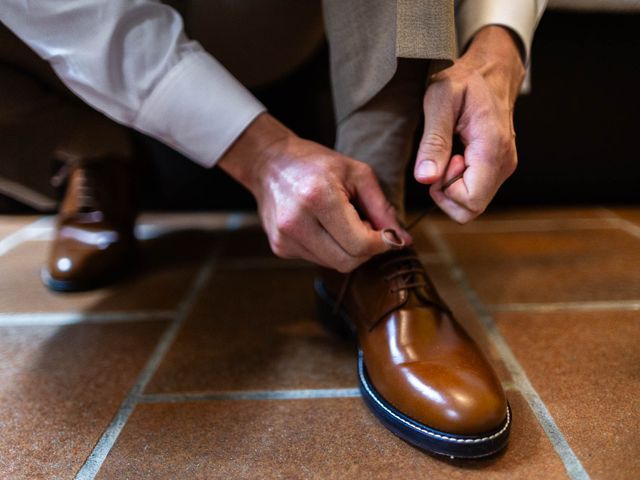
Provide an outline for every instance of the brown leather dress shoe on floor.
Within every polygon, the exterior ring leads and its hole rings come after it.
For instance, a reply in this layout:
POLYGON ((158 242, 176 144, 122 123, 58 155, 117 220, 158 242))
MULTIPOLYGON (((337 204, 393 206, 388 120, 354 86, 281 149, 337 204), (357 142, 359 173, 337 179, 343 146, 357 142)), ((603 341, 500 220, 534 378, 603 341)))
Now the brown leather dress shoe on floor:
POLYGON ((366 404, 388 429, 411 444, 432 453, 462 458, 482 457, 496 453, 506 446, 511 424, 511 414, 504 391, 494 371, 478 347, 458 323, 440 297, 413 250, 407 248, 375 257, 347 276, 326 269, 315 285, 319 302, 319 311, 323 321, 336 330, 348 326, 357 336, 359 347, 358 369, 360 389, 366 404))
POLYGON ((100 287, 121 277, 131 270, 137 260, 137 244, 134 233, 136 211, 132 185, 131 161, 116 157, 99 157, 95 158, 66 158, 68 185, 58 218, 55 235, 46 266, 42 269, 42 279, 46 286, 55 291, 78 291, 100 287))

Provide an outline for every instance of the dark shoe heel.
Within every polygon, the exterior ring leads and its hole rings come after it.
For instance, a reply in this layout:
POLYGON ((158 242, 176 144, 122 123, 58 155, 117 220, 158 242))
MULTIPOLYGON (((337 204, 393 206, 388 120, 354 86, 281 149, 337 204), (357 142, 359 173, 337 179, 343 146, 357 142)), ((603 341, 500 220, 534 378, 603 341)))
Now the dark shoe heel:
POLYGON ((328 331, 341 338, 348 340, 355 340, 355 335, 349 323, 340 312, 336 312, 335 306, 334 302, 326 290, 323 283, 320 279, 316 279, 314 283, 314 287, 316 295, 316 314, 321 323, 328 331))

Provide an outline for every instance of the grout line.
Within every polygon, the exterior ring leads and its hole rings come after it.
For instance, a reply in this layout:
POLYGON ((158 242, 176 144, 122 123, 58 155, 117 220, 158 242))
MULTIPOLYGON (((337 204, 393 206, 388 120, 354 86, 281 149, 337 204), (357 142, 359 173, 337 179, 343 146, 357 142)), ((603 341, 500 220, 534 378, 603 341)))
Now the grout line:
POLYGON ((441 232, 445 233, 466 234, 489 233, 547 232, 575 230, 609 229, 618 227, 610 223, 611 218, 604 217, 600 218, 591 218, 569 219, 560 218, 556 219, 509 220, 481 220, 476 223, 465 226, 465 228, 443 225, 439 227, 441 232))
POLYGON ((519 390, 518 386, 512 381, 510 380, 506 380, 501 382, 502 386, 504 390, 510 390, 519 391, 519 390))
MULTIPOLYGON (((252 215, 242 212, 231 212, 227 214, 226 225, 205 225, 201 224, 187 225, 165 225, 152 223, 150 220, 144 220, 135 225, 135 235, 138 240, 148 240, 177 231, 193 228, 198 230, 215 232, 218 231, 231 230, 252 225, 250 217, 252 215)), ((19 231, 26 230, 24 240, 51 241, 54 237, 55 229, 54 216, 47 216, 40 219, 44 222, 41 224, 37 221, 31 224, 21 227, 19 231)), ((1 246, 2 242, 10 237, 11 235, 0 241, 0 256, 4 253, 1 246)), ((14 232, 14 235, 19 232, 14 232)))
MULTIPOLYGON (((360 388, 354 387, 352 388, 303 389, 271 390, 254 390, 220 391, 189 393, 167 393, 147 394, 140 396, 139 403, 185 403, 205 401, 236 400, 284 400, 307 399, 346 398, 361 398, 360 388)), ((502 383, 504 390, 517 390, 518 387, 510 381, 506 381, 502 383)))
POLYGON ((35 238, 41 235, 42 228, 42 224, 46 224, 51 222, 52 217, 48 216, 45 216, 19 229, 15 232, 0 240, 0 256, 4 255, 22 243, 35 238))
POLYGON ((620 301, 606 301, 562 302, 534 303, 518 303, 496 304, 488 305, 488 309, 495 312, 536 312, 543 313, 561 311, 605 311, 612 310, 633 311, 640 310, 640 300, 622 300, 620 301))
POLYGON ((76 480, 94 479, 103 463, 116 441, 133 411, 143 391, 157 369, 164 356, 172 344, 196 301, 199 294, 205 286, 214 268, 219 248, 214 247, 208 258, 178 308, 174 319, 161 338, 135 383, 123 401, 119 409, 79 471, 76 476, 76 480))
POLYGON ((135 225, 134 232, 136 239, 142 241, 147 240, 151 240, 159 237, 171 232, 170 228, 165 226, 161 226, 156 224, 149 224, 141 223, 135 225))
POLYGON ((174 319, 165 332, 132 388, 125 398, 109 426, 108 426, 76 476, 77 480, 91 479, 95 477, 126 423, 144 389, 157 369, 163 357, 173 343, 181 327, 191 310, 199 294, 203 289, 213 270, 218 252, 218 248, 214 248, 198 274, 190 289, 181 302, 178 308, 174 319))
POLYGON ((480 300, 468 281, 463 271, 456 261, 447 243, 438 230, 431 225, 425 225, 424 228, 427 234, 448 264, 453 278, 461 289, 474 309, 480 321, 485 328, 491 341, 503 360, 513 379, 513 383, 524 396, 557 453, 562 461, 569 476, 575 480, 585 480, 590 478, 580 461, 570 446, 541 398, 529 380, 523 368, 518 361, 498 329, 489 311, 480 300))
POLYGON ((132 311, 79 312, 42 312, 8 313, 0 314, 0 326, 58 326, 78 324, 104 324, 149 321, 164 321, 173 319, 175 316, 175 312, 167 310, 143 310, 137 311, 132 311))
POLYGON ((607 208, 601 207, 602 214, 608 214, 610 217, 605 218, 608 223, 614 227, 619 228, 633 236, 640 238, 640 226, 622 217, 613 211, 607 208))
MULTIPOLYGON (((211 251, 192 284, 178 306, 174 320, 167 328, 133 386, 123 401, 119 409, 110 423, 105 430, 92 451, 76 475, 76 480, 83 480, 94 479, 123 429, 149 382, 159 366, 163 358, 173 343, 199 296, 215 269, 221 247, 217 244, 211 251)), ((230 230, 238 228, 244 221, 245 214, 233 214, 228 217, 227 228, 230 230)))
POLYGON ((196 223, 193 225, 170 225, 154 224, 151 220, 143 221, 135 226, 135 235, 138 240, 150 240, 166 234, 191 228, 209 232, 236 230, 250 224, 249 217, 251 215, 243 212, 227 212, 224 225, 205 225, 196 223))
POLYGON ((242 227, 247 223, 248 219, 248 215, 244 213, 237 212, 233 212, 228 214, 226 221, 225 230, 236 230, 242 227))
POLYGON ((358 388, 337 388, 333 389, 302 389, 280 390, 228 391, 193 393, 178 393, 156 394, 149 394, 141 396, 140 403, 171 403, 226 400, 284 400, 307 399, 342 398, 356 398, 361 396, 358 388))

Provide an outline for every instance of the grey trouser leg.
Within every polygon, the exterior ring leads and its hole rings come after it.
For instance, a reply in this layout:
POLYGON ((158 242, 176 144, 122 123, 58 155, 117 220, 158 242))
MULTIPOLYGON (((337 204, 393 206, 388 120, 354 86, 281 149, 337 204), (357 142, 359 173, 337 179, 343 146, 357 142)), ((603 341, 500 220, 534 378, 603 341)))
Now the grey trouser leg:
POLYGON ((396 72, 390 82, 369 101, 338 123, 337 129, 336 150, 370 165, 374 170, 387 197, 397 210, 402 221, 404 220, 404 183, 405 171, 410 159, 415 131, 422 111, 422 102, 425 90, 428 62, 424 60, 399 59, 396 72))

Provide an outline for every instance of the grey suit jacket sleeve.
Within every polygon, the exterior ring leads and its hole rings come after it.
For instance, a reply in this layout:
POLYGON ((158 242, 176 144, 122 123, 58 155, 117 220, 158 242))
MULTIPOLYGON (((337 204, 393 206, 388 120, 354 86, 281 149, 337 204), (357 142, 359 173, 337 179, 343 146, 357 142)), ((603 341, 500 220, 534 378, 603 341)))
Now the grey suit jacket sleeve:
POLYGON ((524 48, 525 59, 528 63, 534 32, 547 4, 547 0, 460 0, 456 5, 456 27, 458 46, 461 51, 465 49, 472 37, 483 27, 490 25, 500 25, 508 28, 518 35, 524 48))

